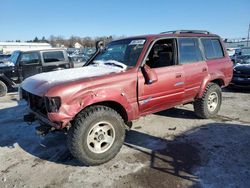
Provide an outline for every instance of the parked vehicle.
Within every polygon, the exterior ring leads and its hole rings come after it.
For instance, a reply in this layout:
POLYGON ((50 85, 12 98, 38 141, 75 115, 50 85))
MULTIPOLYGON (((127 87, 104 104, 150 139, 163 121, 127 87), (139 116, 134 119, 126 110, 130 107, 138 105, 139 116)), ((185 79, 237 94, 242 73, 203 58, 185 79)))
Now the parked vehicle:
POLYGON ((12 55, 4 54, 0 54, 0 63, 2 63, 7 60, 8 60, 8 58, 12 55))
POLYGON ((250 47, 242 47, 244 48, 236 49, 235 53, 231 58, 234 63, 234 64, 241 63, 241 61, 242 61, 246 60, 250 58, 250 47))
POLYGON ((231 59, 232 58, 233 58, 235 54, 240 48, 227 48, 227 52, 231 59))
POLYGON ((9 88, 14 88, 18 87, 21 82, 26 78, 33 75, 43 72, 48 72, 50 71, 71 68, 73 64, 69 60, 67 54, 65 50, 57 49, 51 49, 47 50, 25 51, 14 51, 9 59, 0 64, 0 96, 5 96, 9 88))
POLYGON ((231 85, 240 86, 250 86, 250 58, 246 59, 246 58, 242 60, 234 66, 233 73, 233 78, 231 82, 231 85))
POLYGON ((123 143, 125 135, 125 129, 130 127, 131 121, 143 116, 182 104, 194 103, 194 110, 198 117, 205 118, 215 117, 220 108, 222 100, 221 87, 227 86, 231 81, 233 72, 232 63, 219 36, 205 31, 199 31, 181 30, 152 35, 127 38, 111 42, 105 48, 102 43, 97 43, 97 51, 82 68, 39 74, 26 79, 22 84, 22 95, 28 102, 31 113, 24 116, 24 120, 30 122, 37 120, 42 124, 37 129, 40 133, 44 134, 53 129, 63 129, 68 130, 68 145, 72 154, 83 163, 87 165, 99 165, 112 159, 119 151, 123 143))
POLYGON ((83 53, 78 53, 80 54, 76 54, 69 56, 74 66, 74 68, 81 67, 86 64, 87 61, 90 57, 87 55, 83 53))

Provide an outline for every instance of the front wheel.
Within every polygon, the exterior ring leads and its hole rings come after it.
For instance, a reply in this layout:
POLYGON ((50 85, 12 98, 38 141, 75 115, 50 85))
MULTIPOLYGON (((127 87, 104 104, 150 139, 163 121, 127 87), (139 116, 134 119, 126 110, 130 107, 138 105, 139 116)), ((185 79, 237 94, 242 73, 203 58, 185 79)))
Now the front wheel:
POLYGON ((197 99, 194 102, 194 110, 197 116, 205 119, 213 117, 217 114, 220 108, 222 100, 221 88, 216 84, 212 83, 209 83, 202 97, 203 98, 197 99))
POLYGON ((106 162, 110 160, 118 153, 120 149, 123 144, 125 135, 125 128, 123 120, 119 114, 111 108, 103 106, 93 106, 83 111, 77 116, 73 122, 68 134, 68 143, 69 149, 74 157, 75 157, 81 162, 86 165, 98 165, 106 162))
POLYGON ((2 97, 6 95, 8 90, 6 84, 4 82, 0 81, 0 97, 2 97))

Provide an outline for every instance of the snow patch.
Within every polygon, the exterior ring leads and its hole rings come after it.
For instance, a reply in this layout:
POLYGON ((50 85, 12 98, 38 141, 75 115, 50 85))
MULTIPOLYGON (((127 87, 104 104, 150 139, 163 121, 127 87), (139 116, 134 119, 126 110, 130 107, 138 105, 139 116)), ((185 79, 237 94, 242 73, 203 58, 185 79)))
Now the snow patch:
POLYGON ((55 71, 44 73, 38 74, 30 77, 24 80, 21 85, 22 88, 27 91, 35 94, 41 92, 37 90, 41 90, 44 88, 49 88, 61 83, 64 83, 69 81, 73 81, 81 79, 93 77, 106 75, 111 73, 115 73, 123 71, 124 69, 115 66, 105 65, 97 64, 99 65, 91 65, 84 67, 69 69, 55 71))

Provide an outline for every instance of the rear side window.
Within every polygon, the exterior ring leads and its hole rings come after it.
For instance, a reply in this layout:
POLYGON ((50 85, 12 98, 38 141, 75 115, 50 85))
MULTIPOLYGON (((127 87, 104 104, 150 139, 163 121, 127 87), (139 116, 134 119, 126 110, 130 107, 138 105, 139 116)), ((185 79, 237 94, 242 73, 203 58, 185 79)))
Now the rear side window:
POLYGON ((65 60, 63 51, 52 51, 50 52, 44 52, 43 55, 44 62, 47 63, 52 62, 63 61, 65 60))
POLYGON ((178 41, 180 57, 179 62, 180 60, 180 64, 184 64, 189 63, 198 62, 203 60, 201 52, 199 48, 199 46, 198 39, 192 38, 179 38, 178 41))
POLYGON ((206 58, 209 59, 213 59, 220 58, 224 57, 223 51, 219 40, 217 39, 201 39, 204 49, 206 58))

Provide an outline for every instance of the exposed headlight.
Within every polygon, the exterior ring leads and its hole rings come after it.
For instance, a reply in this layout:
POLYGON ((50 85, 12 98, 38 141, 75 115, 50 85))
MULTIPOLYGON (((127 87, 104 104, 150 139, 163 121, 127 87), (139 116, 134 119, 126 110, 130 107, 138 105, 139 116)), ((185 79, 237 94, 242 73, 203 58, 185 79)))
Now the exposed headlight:
POLYGON ((47 111, 48 112, 58 112, 61 105, 61 101, 60 97, 45 97, 45 103, 47 111))

